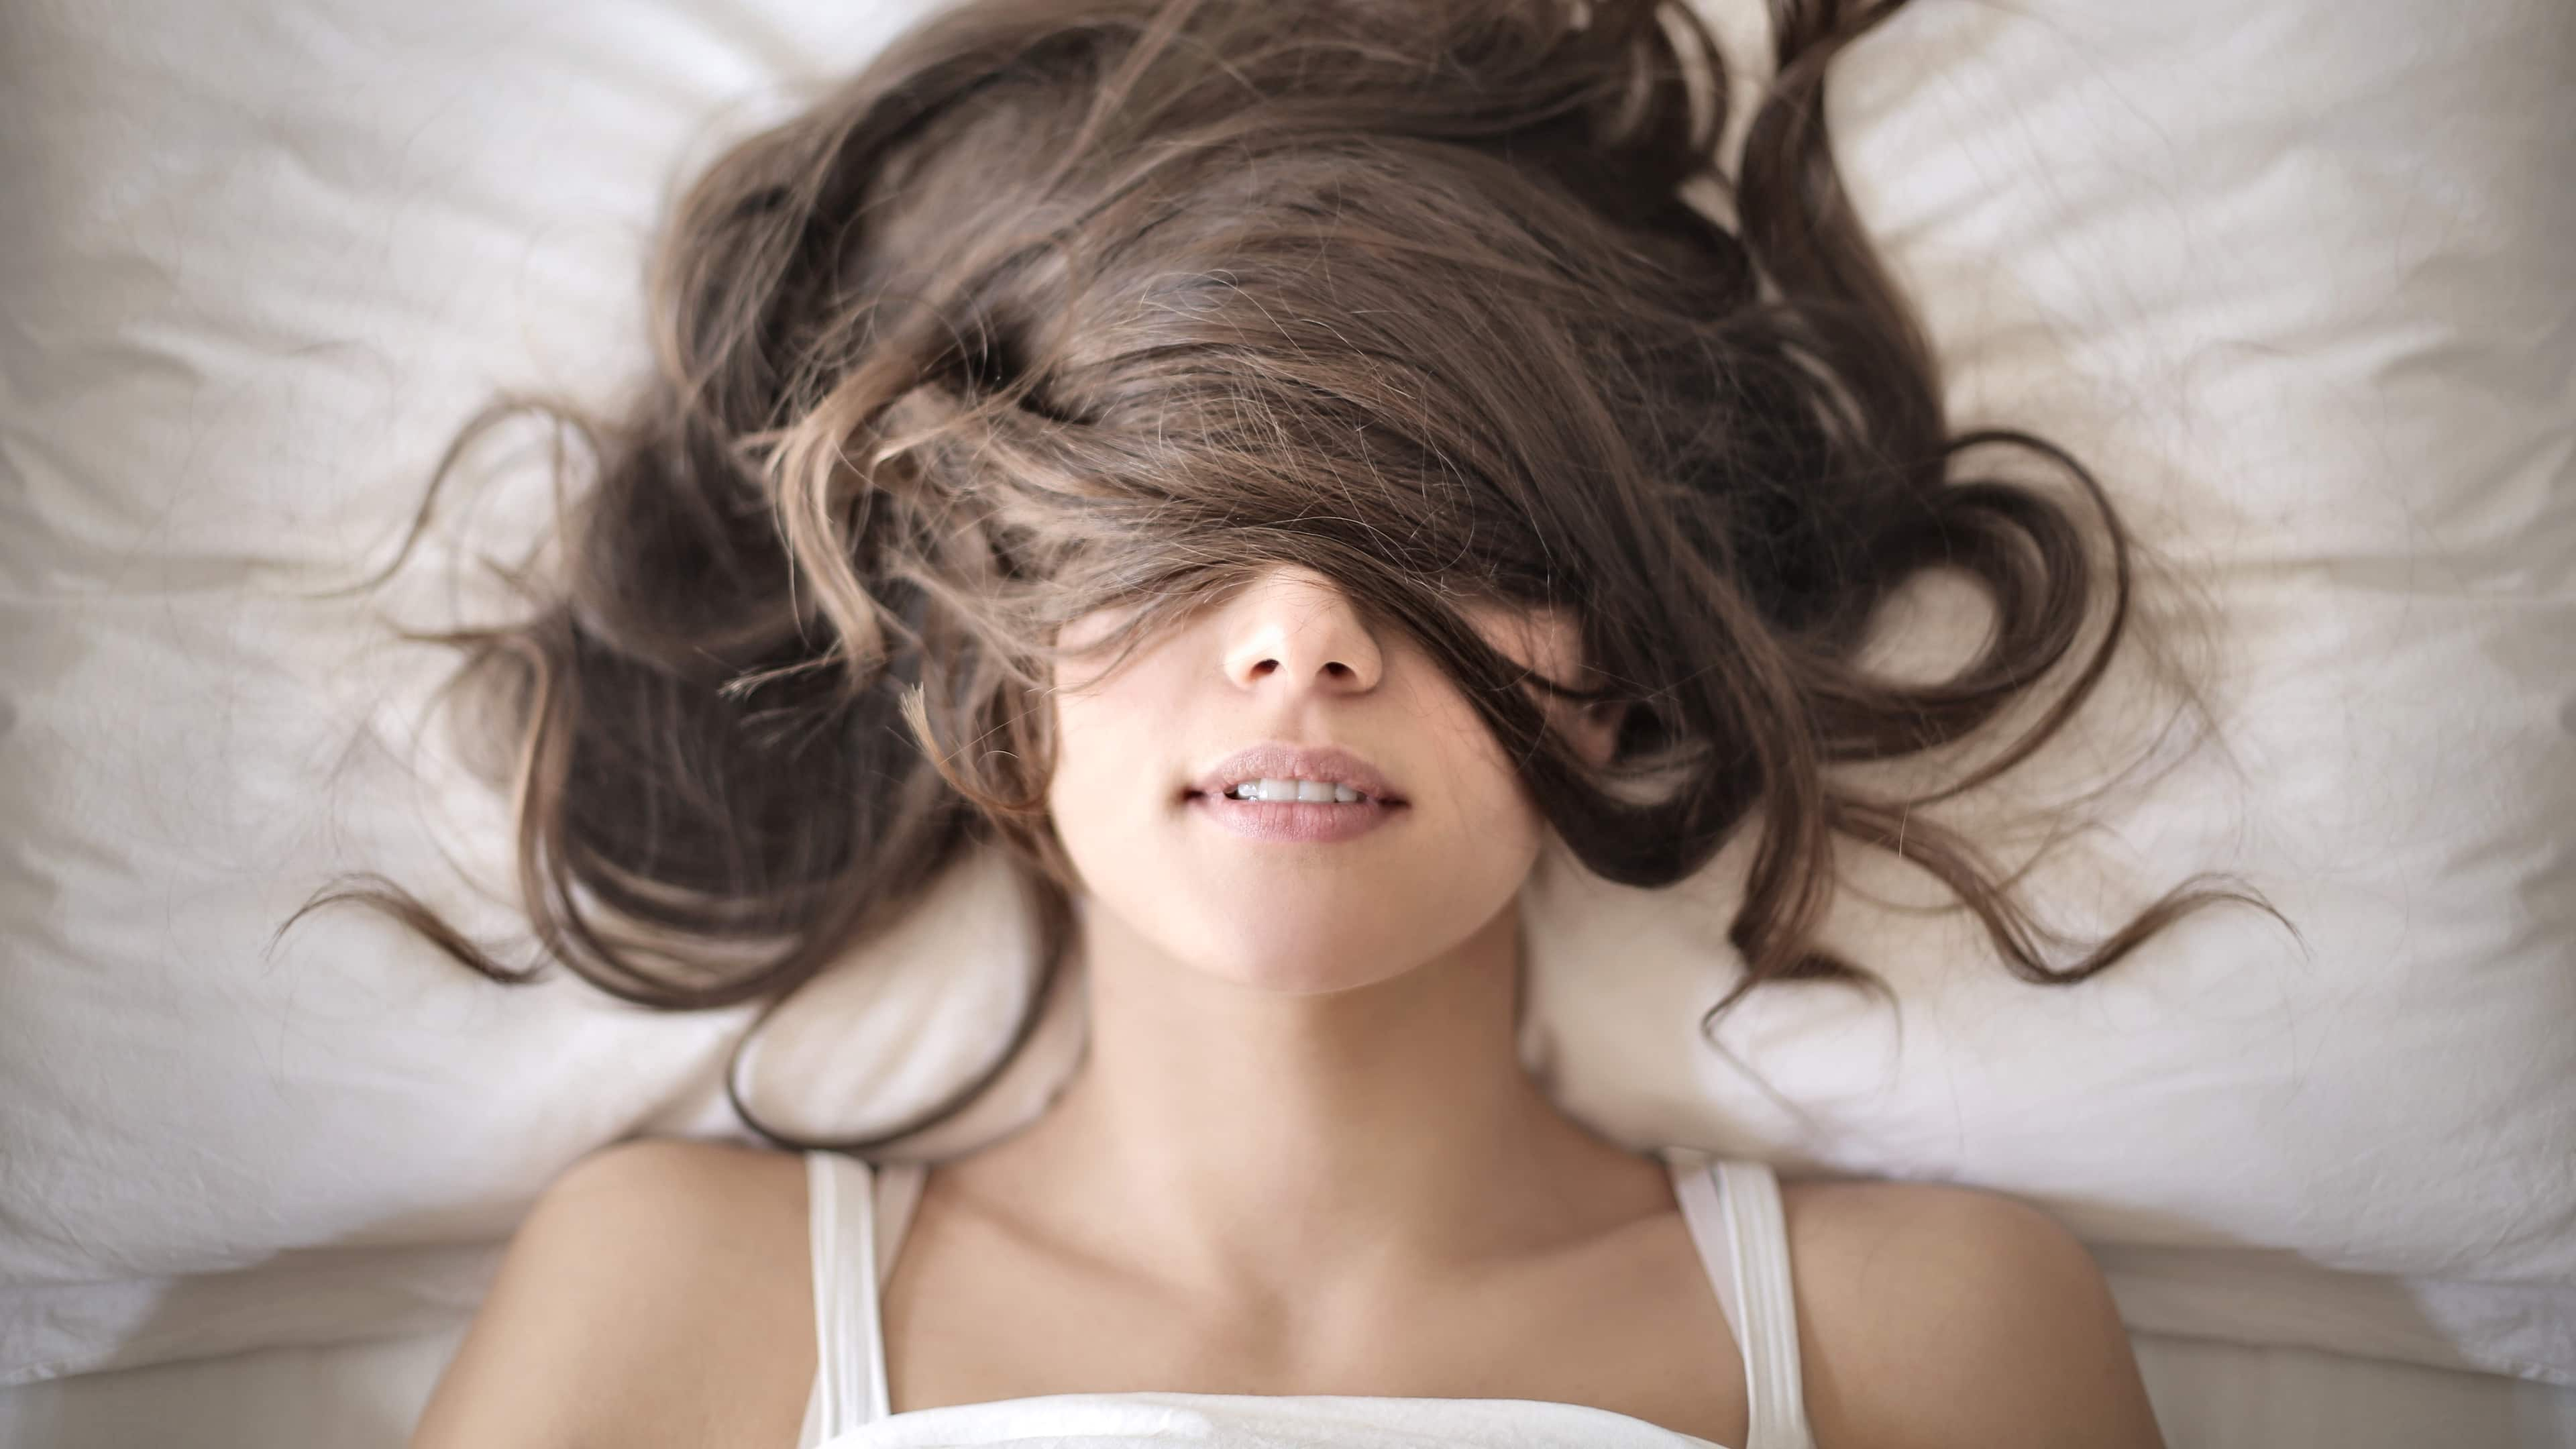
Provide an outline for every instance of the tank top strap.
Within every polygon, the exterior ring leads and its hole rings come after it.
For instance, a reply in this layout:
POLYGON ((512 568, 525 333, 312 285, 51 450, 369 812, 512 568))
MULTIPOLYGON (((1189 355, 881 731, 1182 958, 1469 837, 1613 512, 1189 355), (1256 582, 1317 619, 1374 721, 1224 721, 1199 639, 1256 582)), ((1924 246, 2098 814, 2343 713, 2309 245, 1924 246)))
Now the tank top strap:
POLYGON ((1668 1154, 1678 1198, 1694 1242, 1737 1341, 1744 1364, 1748 1403, 1747 1449, 1814 1449, 1806 1416, 1785 1219, 1776 1173, 1768 1164, 1751 1160, 1715 1159, 1704 1163, 1668 1154))
POLYGON ((810 1443, 820 1443, 857 1426, 889 1416, 890 1398, 882 1331, 881 1291, 922 1188, 923 1170, 919 1164, 897 1163, 878 1167, 842 1153, 810 1151, 805 1154, 809 1195, 809 1243, 816 1325, 817 1374, 809 1408, 810 1443))

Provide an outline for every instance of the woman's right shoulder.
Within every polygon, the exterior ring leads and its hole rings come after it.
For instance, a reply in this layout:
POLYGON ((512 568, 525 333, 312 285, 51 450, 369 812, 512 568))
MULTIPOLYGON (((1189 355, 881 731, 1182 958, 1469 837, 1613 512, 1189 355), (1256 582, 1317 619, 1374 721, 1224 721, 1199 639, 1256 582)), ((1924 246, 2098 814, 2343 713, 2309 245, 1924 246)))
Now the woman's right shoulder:
POLYGON ((415 1429, 414 1447, 695 1443, 714 1425, 728 1441, 794 1444, 815 1367, 804 1161, 798 1154, 713 1142, 642 1138, 605 1147, 574 1164, 542 1193, 511 1241, 494 1282, 415 1429))
POLYGON ((634 1138, 602 1147, 568 1167, 541 1195, 530 1214, 576 1215, 596 1226, 598 1218, 641 1218, 653 1225, 678 1228, 714 1220, 746 1227, 750 1218, 766 1225, 804 1227, 807 1177, 803 1154, 722 1142, 675 1138, 634 1138))

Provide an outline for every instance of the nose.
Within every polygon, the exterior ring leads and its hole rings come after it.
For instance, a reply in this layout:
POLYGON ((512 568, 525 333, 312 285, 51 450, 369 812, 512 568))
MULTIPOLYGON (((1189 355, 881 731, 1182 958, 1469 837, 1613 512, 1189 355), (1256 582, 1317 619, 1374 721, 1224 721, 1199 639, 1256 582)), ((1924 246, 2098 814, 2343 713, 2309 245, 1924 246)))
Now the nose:
POLYGON ((1283 565, 1272 569, 1246 588, 1228 609, 1223 665, 1227 680, 1244 689, 1281 686, 1293 692, 1362 693, 1379 685, 1384 660, 1373 634, 1344 590, 1329 578, 1311 569, 1283 565))

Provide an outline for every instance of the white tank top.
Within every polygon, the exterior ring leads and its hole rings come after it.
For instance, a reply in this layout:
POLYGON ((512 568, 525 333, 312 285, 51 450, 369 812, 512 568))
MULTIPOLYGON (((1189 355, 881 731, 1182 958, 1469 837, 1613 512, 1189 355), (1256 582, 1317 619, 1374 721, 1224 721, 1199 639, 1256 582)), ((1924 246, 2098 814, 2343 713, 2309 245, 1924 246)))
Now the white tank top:
MULTIPOLYGON (((920 1195, 925 1169, 918 1163, 869 1164, 843 1154, 809 1151, 810 1239, 819 1364, 796 1449, 930 1449, 934 1446, 1022 1444, 1140 1446, 1186 1443, 1209 1449, 1276 1449, 1280 1445, 1329 1444, 1350 1449, 1428 1449, 1432 1446, 1583 1446, 1587 1449, 1729 1449, 1710 1441, 1604 1409, 1534 1400, 1148 1393, 1061 1394, 891 1413, 878 1299, 920 1195)), ((1787 1242, 1776 1176, 1764 1162, 1709 1158, 1675 1148, 1662 1152, 1694 1244, 1742 1353, 1749 1405, 1748 1449, 1814 1449, 1804 1412, 1787 1242)))

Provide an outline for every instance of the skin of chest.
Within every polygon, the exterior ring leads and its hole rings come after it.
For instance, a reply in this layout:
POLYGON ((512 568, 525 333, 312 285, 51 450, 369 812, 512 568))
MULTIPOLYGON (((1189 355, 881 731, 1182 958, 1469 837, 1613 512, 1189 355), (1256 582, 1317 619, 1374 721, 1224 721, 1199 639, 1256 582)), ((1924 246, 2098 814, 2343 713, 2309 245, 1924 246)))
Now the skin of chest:
POLYGON ((1439 1280, 1392 1286, 1300 1326, 1278 1310, 1197 1311, 1107 1267, 1052 1252, 971 1209, 942 1203, 933 1185, 906 1231, 882 1305, 892 1406, 898 1411, 1057 1393, 1134 1391, 1537 1399, 1600 1407, 1724 1444, 1742 1443, 1747 1413, 1741 1354, 1680 1214, 1659 1213, 1546 1257, 1439 1280))

